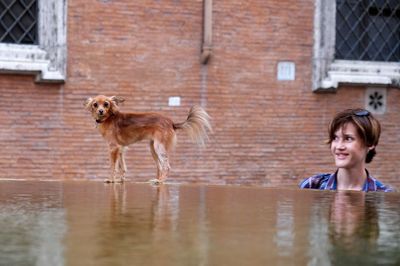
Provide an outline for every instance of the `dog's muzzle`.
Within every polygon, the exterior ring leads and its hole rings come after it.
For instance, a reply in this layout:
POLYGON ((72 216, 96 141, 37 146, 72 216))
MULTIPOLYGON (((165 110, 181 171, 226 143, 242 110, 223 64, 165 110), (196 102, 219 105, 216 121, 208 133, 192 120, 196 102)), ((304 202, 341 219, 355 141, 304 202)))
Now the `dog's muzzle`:
POLYGON ((96 123, 98 123, 99 124, 104 122, 106 118, 105 116, 99 115, 95 118, 96 123))

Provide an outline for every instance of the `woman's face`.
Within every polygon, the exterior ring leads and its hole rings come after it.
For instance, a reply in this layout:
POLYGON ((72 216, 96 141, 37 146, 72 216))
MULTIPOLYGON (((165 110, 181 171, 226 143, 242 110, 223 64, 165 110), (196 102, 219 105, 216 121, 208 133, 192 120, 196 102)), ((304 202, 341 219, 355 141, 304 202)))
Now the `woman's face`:
POLYGON ((360 137, 354 124, 352 123, 345 124, 335 132, 334 140, 331 143, 331 151, 334 157, 335 161, 336 167, 350 169, 364 164, 367 153, 369 149, 366 146, 363 141, 360 137))

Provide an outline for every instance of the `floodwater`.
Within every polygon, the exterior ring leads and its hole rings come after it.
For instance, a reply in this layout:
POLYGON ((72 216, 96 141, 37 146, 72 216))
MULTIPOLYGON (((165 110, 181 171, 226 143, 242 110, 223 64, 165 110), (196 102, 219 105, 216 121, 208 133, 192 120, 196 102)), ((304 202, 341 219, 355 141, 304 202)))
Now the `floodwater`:
POLYGON ((256 187, 164 184, 160 186, 132 183, 110 185, 92 181, 46 182, 0 181, 0 265, 184 265, 400 265, 400 193, 334 192, 256 187))

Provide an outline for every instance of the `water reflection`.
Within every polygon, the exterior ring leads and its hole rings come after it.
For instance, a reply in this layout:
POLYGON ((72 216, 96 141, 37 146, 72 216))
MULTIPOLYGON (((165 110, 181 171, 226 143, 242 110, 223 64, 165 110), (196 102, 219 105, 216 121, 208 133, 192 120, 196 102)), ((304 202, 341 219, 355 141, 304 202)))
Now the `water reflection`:
POLYGON ((69 210, 68 221, 70 231, 66 238, 66 242, 69 248, 67 255, 69 265, 87 265, 96 260, 96 265, 123 265, 127 264, 136 265, 146 265, 146 259, 157 258, 149 255, 153 252, 151 243, 154 236, 153 232, 168 227, 168 212, 164 210, 165 202, 168 198, 168 192, 164 188, 141 185, 127 188, 127 186, 119 184, 99 186, 101 193, 87 193, 88 198, 83 203, 78 203, 79 199, 67 196, 66 201, 69 210), (136 254, 143 254, 138 258, 136 254), (97 204, 93 208, 93 203, 97 204))
POLYGON ((65 216, 65 212, 62 206, 62 196, 59 183, 49 183, 42 189, 37 187, 33 188, 29 183, 23 185, 20 182, 14 183, 3 182, 0 187, 0 265, 64 265, 63 247, 62 240, 66 231, 65 216))
MULTIPOLYGON (((330 221, 329 228, 329 238, 331 242, 330 258, 334 265, 351 265, 357 263, 361 263, 365 265, 392 264, 394 265, 399 263, 400 259, 399 255, 386 257, 387 253, 391 252, 389 248, 382 250, 378 242, 382 230, 385 234, 386 230, 381 229, 387 225, 380 216, 378 209, 381 195, 372 193, 367 194, 363 192, 340 191, 335 193, 330 209, 329 216, 330 221)), ((399 207, 397 202, 396 212, 391 215, 392 219, 399 221, 399 207)), ((395 252, 399 252, 399 240, 397 239, 394 248, 395 252)), ((383 211, 387 211, 389 205, 381 206, 383 211)), ((397 237, 400 235, 396 231, 397 237)))
POLYGON ((277 207, 277 214, 276 231, 275 242, 277 246, 279 254, 283 256, 289 256, 293 254, 294 236, 294 221, 293 204, 292 200, 286 200, 284 201, 279 201, 277 207))
POLYGON ((335 194, 330 211, 330 239, 336 245, 346 248, 352 249, 360 239, 366 244, 371 245, 375 244, 378 238, 379 234, 378 214, 375 201, 366 200, 366 194, 364 193, 347 191, 340 191, 335 194))
POLYGON ((305 265, 328 265, 377 264, 396 265, 400 260, 400 194, 335 192, 217 186, 185 185, 167 185, 155 186, 131 183, 110 185, 94 182, 1 182, 0 187, 0 264, 9 265, 305 265))

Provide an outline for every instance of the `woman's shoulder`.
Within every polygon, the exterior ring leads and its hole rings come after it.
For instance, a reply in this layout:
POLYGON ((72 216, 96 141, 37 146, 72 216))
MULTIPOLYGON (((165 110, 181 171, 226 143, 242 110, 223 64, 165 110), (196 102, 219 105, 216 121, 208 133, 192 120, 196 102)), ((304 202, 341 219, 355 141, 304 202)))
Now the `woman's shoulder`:
POLYGON ((371 176, 369 176, 369 183, 370 183, 368 187, 368 191, 374 191, 391 192, 395 192, 396 190, 390 186, 384 184, 375 178, 371 176))
POLYGON ((307 178, 300 182, 299 187, 302 188, 320 189, 324 189, 329 179, 332 175, 331 173, 321 173, 323 174, 318 174, 307 178))

